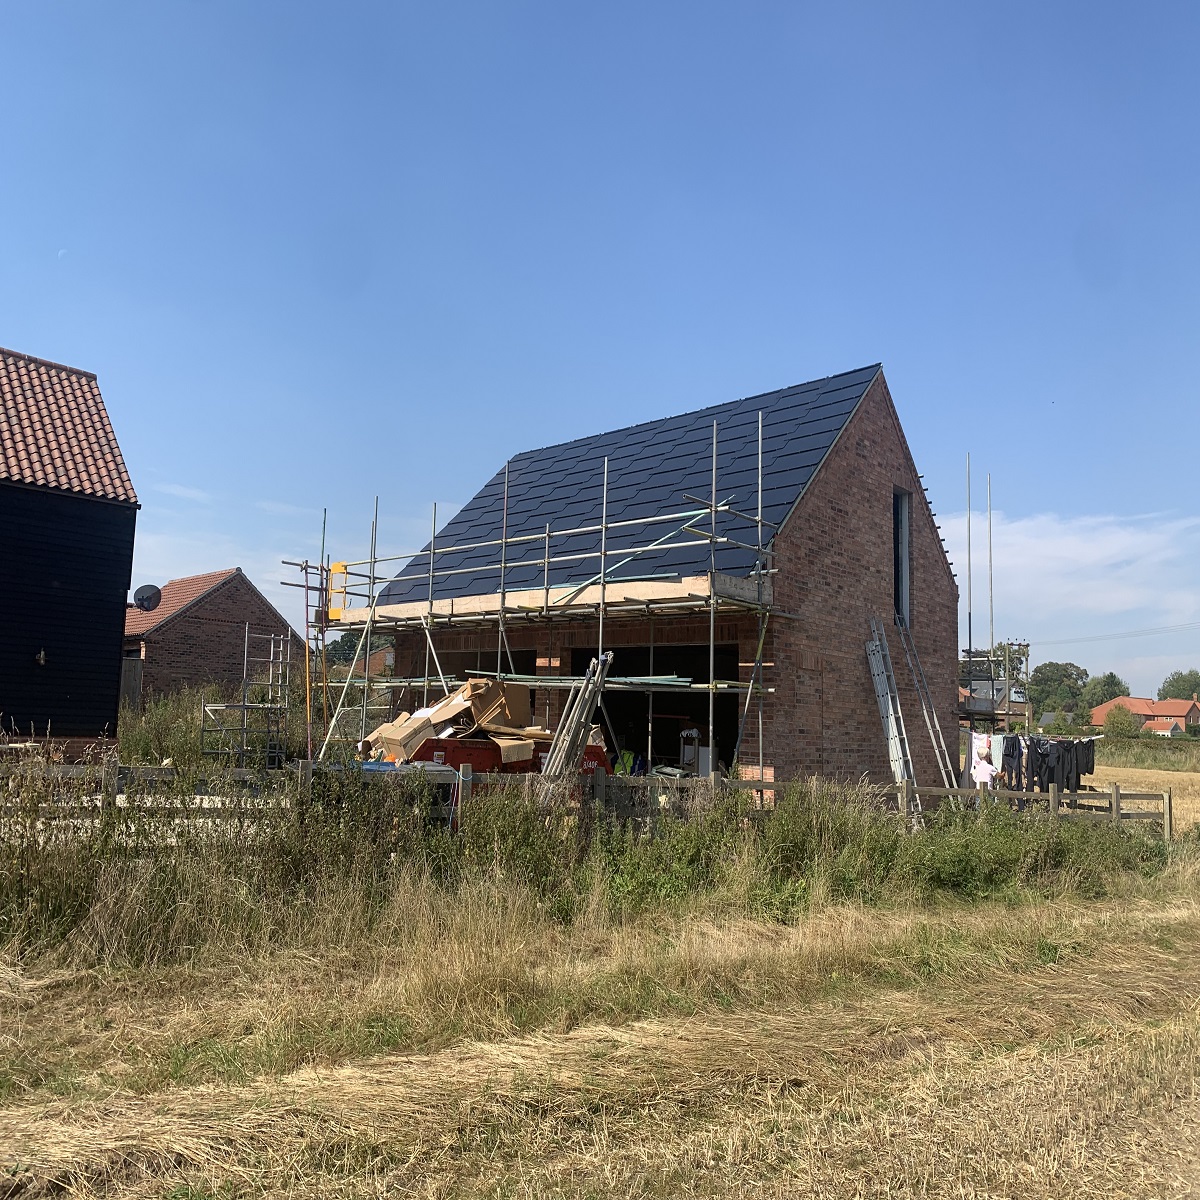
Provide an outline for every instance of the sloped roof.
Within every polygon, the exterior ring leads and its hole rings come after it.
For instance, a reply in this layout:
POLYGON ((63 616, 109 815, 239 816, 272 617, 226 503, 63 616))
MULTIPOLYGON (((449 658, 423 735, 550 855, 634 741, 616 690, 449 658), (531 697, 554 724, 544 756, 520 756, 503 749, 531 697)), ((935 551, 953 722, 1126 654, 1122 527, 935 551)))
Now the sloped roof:
POLYGON ((1143 725, 1143 729, 1153 732, 1167 732, 1173 729, 1177 729, 1182 730, 1183 727, 1177 718, 1173 717, 1160 717, 1149 720, 1143 725))
MULTIPOLYGON (((509 549, 505 577, 506 589, 537 588, 543 584, 544 534, 601 524, 604 460, 608 460, 607 522, 635 522, 609 532, 606 547, 610 580, 706 574, 710 566, 708 542, 643 553, 621 566, 621 550, 657 541, 686 522, 645 525, 636 523, 652 516, 700 508, 684 494, 708 498, 711 492, 712 425, 717 422, 718 499, 750 513, 756 509, 758 414, 763 414, 763 517, 778 526, 785 520, 881 369, 873 366, 694 411, 519 454, 508 462, 507 537, 533 539, 509 549)), ((444 548, 500 539, 504 523, 505 469, 501 469, 437 535, 435 597, 486 595, 500 591, 498 546, 442 552, 444 548)), ((384 590, 379 603, 392 604, 428 598, 428 544, 384 590)), ((550 563, 550 585, 578 584, 599 576, 599 561, 595 557, 550 563)), ((728 545, 717 547, 716 570, 735 575, 748 575, 755 561, 755 552, 728 545)), ((601 534, 594 532, 553 539, 552 558, 599 552, 601 534)), ((756 541, 755 525, 724 513, 718 517, 718 534, 749 543, 756 541)))
POLYGON ((137 498, 100 393, 95 374, 0 348, 0 479, 136 504, 137 498))
POLYGON ((205 596, 230 578, 240 573, 240 568, 234 568, 171 580, 163 586, 160 603, 153 611, 146 612, 132 606, 126 607, 125 637, 142 636, 152 631, 193 603, 205 596))
POLYGON ((1121 696, 1093 708, 1090 715, 1091 724, 1096 726, 1103 725, 1108 714, 1114 707, 1121 707, 1140 717, 1148 718, 1154 715, 1154 700, 1147 698, 1121 696))
POLYGON ((1127 709, 1136 715, 1146 718, 1186 718, 1193 708, 1197 707, 1196 702, 1189 700, 1156 700, 1149 698, 1121 696, 1094 708, 1091 715, 1092 724, 1101 725, 1114 706, 1119 706, 1127 709))

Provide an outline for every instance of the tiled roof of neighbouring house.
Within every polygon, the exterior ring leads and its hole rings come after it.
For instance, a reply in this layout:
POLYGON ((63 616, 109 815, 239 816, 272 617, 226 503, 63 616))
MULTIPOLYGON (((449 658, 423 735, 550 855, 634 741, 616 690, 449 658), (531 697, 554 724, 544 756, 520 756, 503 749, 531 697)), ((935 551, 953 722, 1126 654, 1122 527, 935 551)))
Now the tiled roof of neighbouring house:
POLYGON ((1171 699, 1165 700, 1155 700, 1150 698, 1121 696, 1094 708, 1091 716, 1092 724, 1101 725, 1114 706, 1124 707, 1136 715, 1148 718, 1162 718, 1166 717, 1185 718, 1190 715, 1196 705, 1196 701, 1171 699))
POLYGON ((152 611, 146 612, 132 606, 126 607, 125 636, 141 636, 151 631, 241 571, 239 567, 168 581, 161 590, 160 604, 152 611))
POLYGON ((94 374, 0 348, 0 479, 136 504, 137 498, 98 387, 94 374))
MULTIPOLYGON (((876 365, 712 407, 518 454, 508 462, 507 537, 532 539, 509 548, 504 582, 508 591, 543 586, 543 534, 601 524, 604 458, 608 458, 608 522, 632 521, 700 507, 684 495, 708 497, 711 491, 712 427, 716 421, 718 445, 718 500, 749 513, 756 510, 758 413, 763 413, 763 518, 777 525, 784 521, 881 369, 876 365)), ((437 535, 435 597, 491 594, 500 591, 499 546, 442 553, 443 548, 500 539, 504 520, 505 470, 501 469, 437 535)), ((709 543, 648 552, 622 564, 621 548, 648 545, 687 522, 683 518, 674 524, 630 525, 610 531, 606 545, 609 580, 648 576, 671 578, 708 573, 709 543)), ((379 603, 400 603, 428 598, 428 544, 384 590, 379 603)), ((550 585, 578 584, 599 576, 597 557, 550 563, 550 585)), ((553 539, 550 554, 559 557, 599 552, 599 532, 553 539)), ((717 547, 716 569, 731 574, 748 574, 756 553, 728 545, 717 547)), ((756 526, 723 513, 718 518, 717 533, 753 545, 756 526)))

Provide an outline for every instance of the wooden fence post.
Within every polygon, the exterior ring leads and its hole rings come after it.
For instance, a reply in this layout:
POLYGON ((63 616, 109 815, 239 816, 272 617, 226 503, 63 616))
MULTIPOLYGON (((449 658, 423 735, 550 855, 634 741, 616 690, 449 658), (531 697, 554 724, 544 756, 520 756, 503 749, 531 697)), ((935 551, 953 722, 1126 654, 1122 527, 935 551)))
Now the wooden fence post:
POLYGON ((898 794, 899 806, 902 817, 906 822, 911 820, 913 809, 913 793, 914 785, 912 780, 905 778, 898 785, 898 794))
POLYGON ((1111 784, 1110 793, 1110 818, 1113 823, 1119 823, 1121 819, 1121 808, 1120 789, 1119 784, 1115 782, 1111 784))
POLYGON ((603 808, 605 803, 607 772, 601 767, 597 766, 592 775, 593 793, 593 799, 597 808, 603 808))
POLYGON ((1049 786, 1049 793, 1050 815, 1052 819, 1056 821, 1059 819, 1060 797, 1059 788, 1057 784, 1052 782, 1049 786))
POLYGON ((1163 792, 1163 832, 1164 838, 1167 842, 1171 841, 1173 834, 1172 807, 1172 794, 1170 790, 1163 792))
MULTIPOLYGON (((464 818, 465 805, 470 801, 472 789, 473 771, 470 764, 464 764, 459 768, 457 818, 457 826, 461 830, 464 818)), ((455 814, 451 813, 452 823, 455 814)))
POLYGON ((313 763, 311 759, 300 760, 299 781, 299 790, 301 799, 305 801, 311 800, 313 773, 313 763))
POLYGON ((110 827, 115 820, 117 811, 117 799, 119 791, 119 781, 120 769, 116 758, 103 764, 101 778, 102 783, 101 798, 101 822, 103 827, 110 827))

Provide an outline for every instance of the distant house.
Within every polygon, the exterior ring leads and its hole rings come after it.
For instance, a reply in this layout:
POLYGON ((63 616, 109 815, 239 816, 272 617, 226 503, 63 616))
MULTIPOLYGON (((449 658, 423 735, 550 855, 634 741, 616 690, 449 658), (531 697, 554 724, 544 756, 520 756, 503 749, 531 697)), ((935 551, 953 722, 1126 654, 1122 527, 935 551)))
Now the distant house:
POLYGON ((1200 704, 1195 696, 1190 700, 1158 700, 1136 697, 1118 697, 1093 709, 1091 713, 1091 723, 1095 726, 1103 725, 1108 714, 1116 705, 1131 712, 1144 727, 1148 722, 1158 719, 1173 719, 1178 721, 1183 728, 1200 726, 1200 704))
POLYGON ((1184 736, 1185 732, 1183 725, 1177 719, 1165 717, 1148 719, 1142 726, 1143 731, 1147 731, 1159 736, 1168 737, 1177 737, 1184 736))
POLYGON ((271 635, 290 635, 292 663, 303 664, 303 642, 278 611, 237 567, 169 581, 162 589, 160 605, 148 613, 131 605, 126 609, 122 693, 123 702, 136 706, 147 696, 210 683, 240 684, 245 676, 248 661, 264 658, 271 635))
POLYGON ((1200 703, 1194 693, 1191 700, 1168 699, 1154 702, 1154 718, 1176 718, 1185 726, 1200 726, 1200 703))
POLYGON ((93 373, 0 348, 0 510, 5 578, 0 598, 0 729, 25 737, 91 738, 115 734, 118 715, 123 615, 131 577, 137 498, 93 373))

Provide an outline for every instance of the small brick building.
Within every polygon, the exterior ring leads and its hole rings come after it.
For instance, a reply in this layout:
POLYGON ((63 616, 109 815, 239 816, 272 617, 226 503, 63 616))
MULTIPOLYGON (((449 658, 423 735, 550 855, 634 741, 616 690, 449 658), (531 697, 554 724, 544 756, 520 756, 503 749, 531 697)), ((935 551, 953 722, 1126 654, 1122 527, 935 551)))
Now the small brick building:
POLYGON ((238 567, 169 581, 162 589, 160 604, 148 613, 131 605, 126 609, 122 690, 122 701, 137 706, 147 697, 185 687, 217 683, 231 685, 240 684, 245 676, 247 649, 252 660, 263 657, 269 635, 290 635, 292 664, 303 665, 303 644, 287 622, 238 567))
MULTIPOLYGON (((601 644, 614 652, 612 676, 677 676, 692 685, 658 692, 614 689, 606 694, 607 719, 622 746, 658 762, 678 761, 682 733, 693 728, 708 742, 709 680, 716 681, 712 735, 716 761, 756 769, 761 756, 767 779, 807 775, 890 779, 887 749, 865 650, 873 616, 887 628, 918 783, 942 782, 895 626, 902 619, 910 630, 946 737, 957 727, 957 585, 882 371, 879 365, 514 457, 377 598, 375 636, 394 637, 396 678, 420 677, 427 661, 426 627, 442 671, 460 677, 481 668, 539 677, 579 675, 601 644), (745 686, 762 660, 762 739, 759 745, 758 700, 719 681, 745 686), (763 575, 756 540, 762 536, 772 554, 763 575), (720 541, 704 538, 715 518, 720 541), (506 547, 480 546, 505 536, 506 547)), ((565 691, 545 686, 534 690, 535 717, 553 725, 562 709, 565 691)), ((368 614, 361 608, 340 615, 346 625, 361 624, 368 614)))

